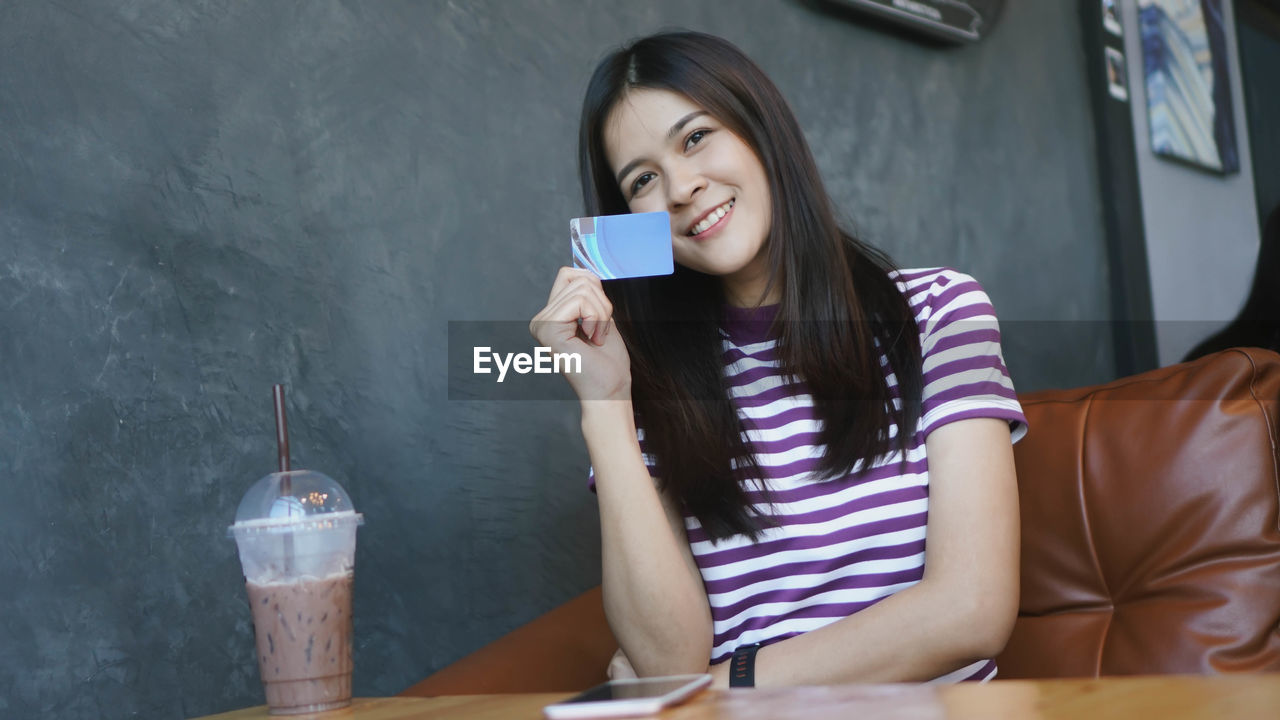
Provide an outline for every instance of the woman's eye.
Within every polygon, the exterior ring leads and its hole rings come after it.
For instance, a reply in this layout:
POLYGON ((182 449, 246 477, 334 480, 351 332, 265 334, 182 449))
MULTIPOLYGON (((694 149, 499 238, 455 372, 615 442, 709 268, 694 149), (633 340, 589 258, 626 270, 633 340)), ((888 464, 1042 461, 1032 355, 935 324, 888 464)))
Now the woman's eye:
POLYGON ((631 194, 634 195, 648 183, 652 179, 653 175, 652 173, 643 173, 634 180, 631 187, 631 194))
POLYGON ((685 145, 685 149, 687 150, 702 140, 711 131, 704 129, 700 129, 691 134, 686 140, 685 145))

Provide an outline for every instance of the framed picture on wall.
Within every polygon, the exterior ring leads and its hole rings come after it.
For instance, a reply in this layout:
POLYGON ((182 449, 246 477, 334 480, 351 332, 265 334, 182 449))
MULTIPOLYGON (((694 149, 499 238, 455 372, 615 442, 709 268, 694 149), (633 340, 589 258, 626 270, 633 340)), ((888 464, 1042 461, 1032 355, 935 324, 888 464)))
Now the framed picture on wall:
POLYGON ((1106 30, 1117 37, 1122 36, 1122 26, 1120 20, 1119 10, 1117 6, 1118 0, 1101 0, 1103 25, 1106 30))
POLYGON ((1223 175, 1239 171, 1226 41, 1221 0, 1138 0, 1151 147, 1155 154, 1223 175))
POLYGON ((1105 48, 1108 92, 1111 97, 1117 100, 1127 102, 1128 98, 1127 83, 1127 74, 1124 56, 1119 50, 1111 47, 1105 48))

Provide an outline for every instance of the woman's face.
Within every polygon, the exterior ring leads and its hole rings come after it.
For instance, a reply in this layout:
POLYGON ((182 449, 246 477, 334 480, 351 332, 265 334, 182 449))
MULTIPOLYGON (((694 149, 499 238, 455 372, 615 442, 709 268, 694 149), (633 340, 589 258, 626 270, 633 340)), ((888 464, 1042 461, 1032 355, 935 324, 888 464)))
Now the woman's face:
POLYGON ((752 149, 718 120, 681 94, 665 90, 639 89, 629 91, 608 115, 605 125, 605 155, 632 213, 667 211, 670 215, 674 259, 686 268, 721 277, 728 301, 736 305, 748 306, 763 302, 777 302, 777 297, 762 297, 770 275, 766 242, 771 226, 771 196, 764 168, 752 149))

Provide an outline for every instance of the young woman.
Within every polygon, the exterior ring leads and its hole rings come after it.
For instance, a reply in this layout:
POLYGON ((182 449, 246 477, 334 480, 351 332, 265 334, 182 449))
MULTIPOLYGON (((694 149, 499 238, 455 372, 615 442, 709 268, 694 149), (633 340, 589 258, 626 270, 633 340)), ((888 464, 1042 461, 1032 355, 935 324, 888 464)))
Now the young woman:
POLYGON ((586 271, 563 267, 530 329, 541 345, 583 356, 582 372, 565 375, 583 405, 581 422, 601 514, 604 609, 627 662, 642 676, 711 671, 718 685, 758 686, 855 682, 990 679, 1018 607, 1018 511, 1010 435, 1024 431, 1024 419, 1002 360, 995 318, 987 297, 973 279, 949 269, 895 270, 884 255, 840 230, 798 124, 777 89, 749 59, 725 40, 696 33, 667 33, 641 39, 604 59, 589 84, 580 122, 580 171, 588 214, 668 211, 677 270, 672 276, 602 282, 586 271))

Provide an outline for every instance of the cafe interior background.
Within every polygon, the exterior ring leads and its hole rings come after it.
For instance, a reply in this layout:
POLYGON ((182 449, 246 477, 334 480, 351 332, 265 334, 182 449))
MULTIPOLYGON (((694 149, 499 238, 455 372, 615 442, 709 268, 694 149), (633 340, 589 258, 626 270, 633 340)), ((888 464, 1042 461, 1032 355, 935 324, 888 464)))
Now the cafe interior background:
POLYGON ((294 466, 324 471, 343 483, 368 521, 359 533, 355 599, 355 695, 390 695, 600 582, 598 524, 574 403, 557 398, 471 398, 452 390, 449 326, 526 325, 568 257, 567 222, 582 210, 575 165, 577 113, 594 62, 624 40, 669 26, 712 32, 739 44, 777 82, 799 117, 842 218, 904 266, 951 265, 979 278, 1001 315, 1007 361, 1019 391, 1092 384, 1171 362, 1238 312, 1252 277, 1262 215, 1280 201, 1280 140, 1262 129, 1280 126, 1280 8, 1269 0, 1221 0, 1237 169, 1228 172, 1156 155, 1151 145, 1138 0, 1119 0, 1113 29, 1102 0, 981 2, 989 23, 978 41, 931 37, 836 0, 443 2, 175 2, 56 3, 16 0, 0 4, 0 596, 0 718, 183 718, 262 703, 242 574, 227 530, 242 492, 276 465, 270 386, 287 385, 294 466))

